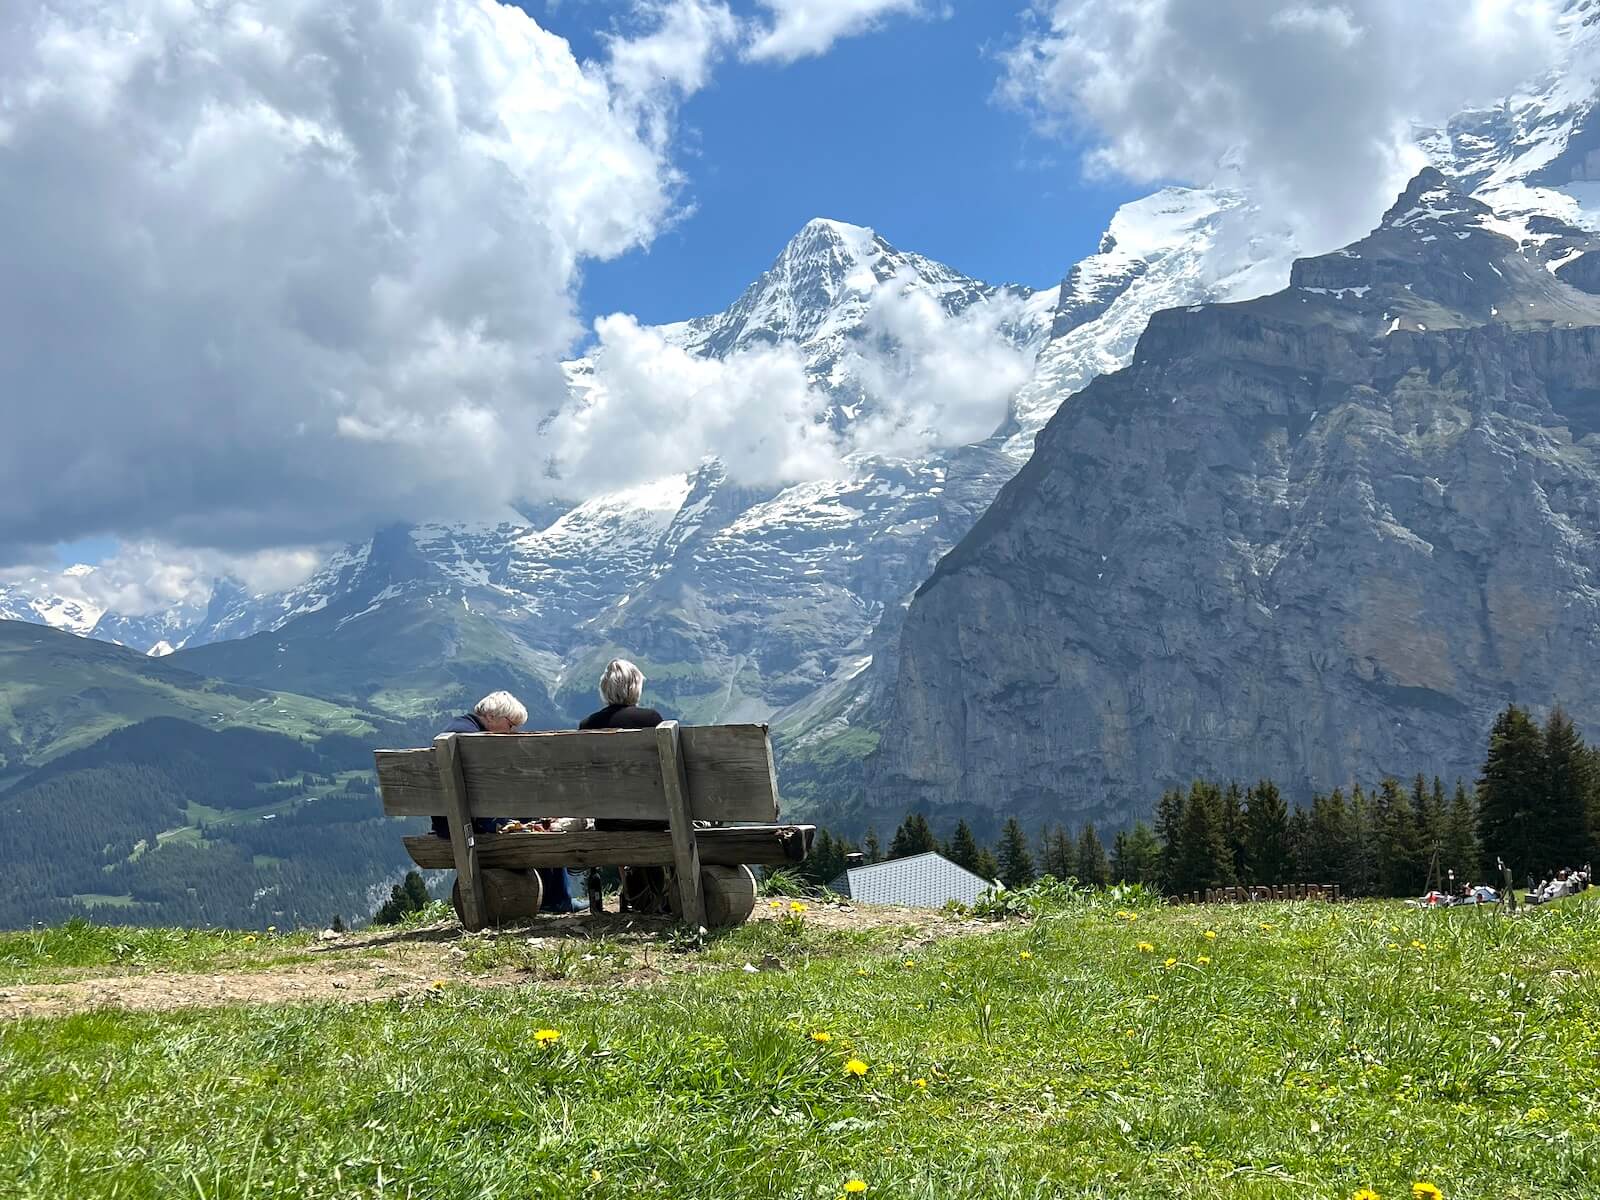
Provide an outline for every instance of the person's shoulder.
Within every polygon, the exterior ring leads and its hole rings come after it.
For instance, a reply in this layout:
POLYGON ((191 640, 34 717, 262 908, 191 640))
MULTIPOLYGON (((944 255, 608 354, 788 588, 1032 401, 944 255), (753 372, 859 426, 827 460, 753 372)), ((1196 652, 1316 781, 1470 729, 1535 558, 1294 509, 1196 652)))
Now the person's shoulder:
POLYGON ((660 725, 666 719, 661 712, 653 708, 636 708, 631 711, 635 717, 641 724, 647 723, 651 726, 660 725))
POLYGON ((578 730, 596 730, 608 728, 615 710, 608 706, 592 713, 581 720, 578 726, 578 730))
POLYGON ((462 715, 453 719, 441 729, 441 733, 472 733, 481 732, 481 728, 470 716, 462 715))

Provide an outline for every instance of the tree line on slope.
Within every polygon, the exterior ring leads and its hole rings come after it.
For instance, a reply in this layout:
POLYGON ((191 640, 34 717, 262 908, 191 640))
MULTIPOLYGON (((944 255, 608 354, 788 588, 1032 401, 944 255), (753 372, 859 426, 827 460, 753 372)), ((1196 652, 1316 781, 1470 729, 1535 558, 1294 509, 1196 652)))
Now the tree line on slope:
POLYGON ((1109 853, 1092 822, 1075 834, 1063 824, 1048 826, 1031 839, 1015 816, 1006 818, 994 848, 981 844, 963 819, 942 844, 922 813, 908 813, 884 853, 870 828, 861 846, 820 829, 804 874, 825 885, 845 869, 847 855, 860 851, 869 863, 933 850, 984 877, 1018 888, 1045 874, 1102 887, 1117 879, 1182 894, 1219 886, 1336 883, 1349 895, 1409 896, 1449 879, 1500 884, 1502 861, 1519 884, 1600 857, 1600 747, 1589 746, 1559 706, 1540 727, 1526 709, 1512 705, 1498 715, 1490 731, 1482 774, 1472 790, 1459 779, 1448 795, 1443 780, 1418 774, 1408 783, 1386 777, 1375 788, 1336 789, 1292 808, 1271 779, 1246 787, 1201 780, 1163 794, 1155 808, 1153 825, 1142 821, 1115 835, 1109 853))

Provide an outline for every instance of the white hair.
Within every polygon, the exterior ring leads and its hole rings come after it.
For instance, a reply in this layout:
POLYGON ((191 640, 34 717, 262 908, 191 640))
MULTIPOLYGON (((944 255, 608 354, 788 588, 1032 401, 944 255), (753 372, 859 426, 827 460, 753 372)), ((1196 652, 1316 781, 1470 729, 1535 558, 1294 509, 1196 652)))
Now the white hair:
POLYGON ((599 689, 602 698, 610 705, 636 705, 641 698, 645 677, 636 665, 626 660, 614 659, 607 666, 600 680, 599 689))
POLYGON ((474 707, 473 713, 482 718, 508 719, 515 727, 526 723, 528 716, 525 706, 513 695, 506 691, 496 691, 482 698, 474 707))

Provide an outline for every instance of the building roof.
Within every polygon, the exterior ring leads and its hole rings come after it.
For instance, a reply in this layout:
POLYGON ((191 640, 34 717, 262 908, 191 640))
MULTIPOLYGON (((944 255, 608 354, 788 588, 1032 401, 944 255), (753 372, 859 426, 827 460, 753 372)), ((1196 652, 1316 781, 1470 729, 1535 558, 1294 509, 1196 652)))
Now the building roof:
POLYGON ((952 900, 971 905, 991 884, 980 876, 932 851, 907 857, 848 869, 828 885, 830 889, 863 903, 937 908, 952 900))

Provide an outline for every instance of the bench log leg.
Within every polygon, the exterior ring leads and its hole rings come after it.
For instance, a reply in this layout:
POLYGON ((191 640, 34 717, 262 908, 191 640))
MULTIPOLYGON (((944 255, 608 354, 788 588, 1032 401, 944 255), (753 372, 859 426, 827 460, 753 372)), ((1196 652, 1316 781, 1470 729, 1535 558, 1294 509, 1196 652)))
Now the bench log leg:
POLYGON ((444 797, 459 891, 458 911, 464 927, 470 931, 483 929, 487 916, 483 877, 478 865, 476 844, 465 784, 454 735, 446 734, 434 739, 434 752, 444 797))
POLYGON ((666 721, 656 728, 657 746, 661 765, 663 789, 668 811, 681 913, 685 921, 696 929, 707 926, 698 850, 690 807, 686 775, 681 754, 679 727, 677 721, 666 721))

